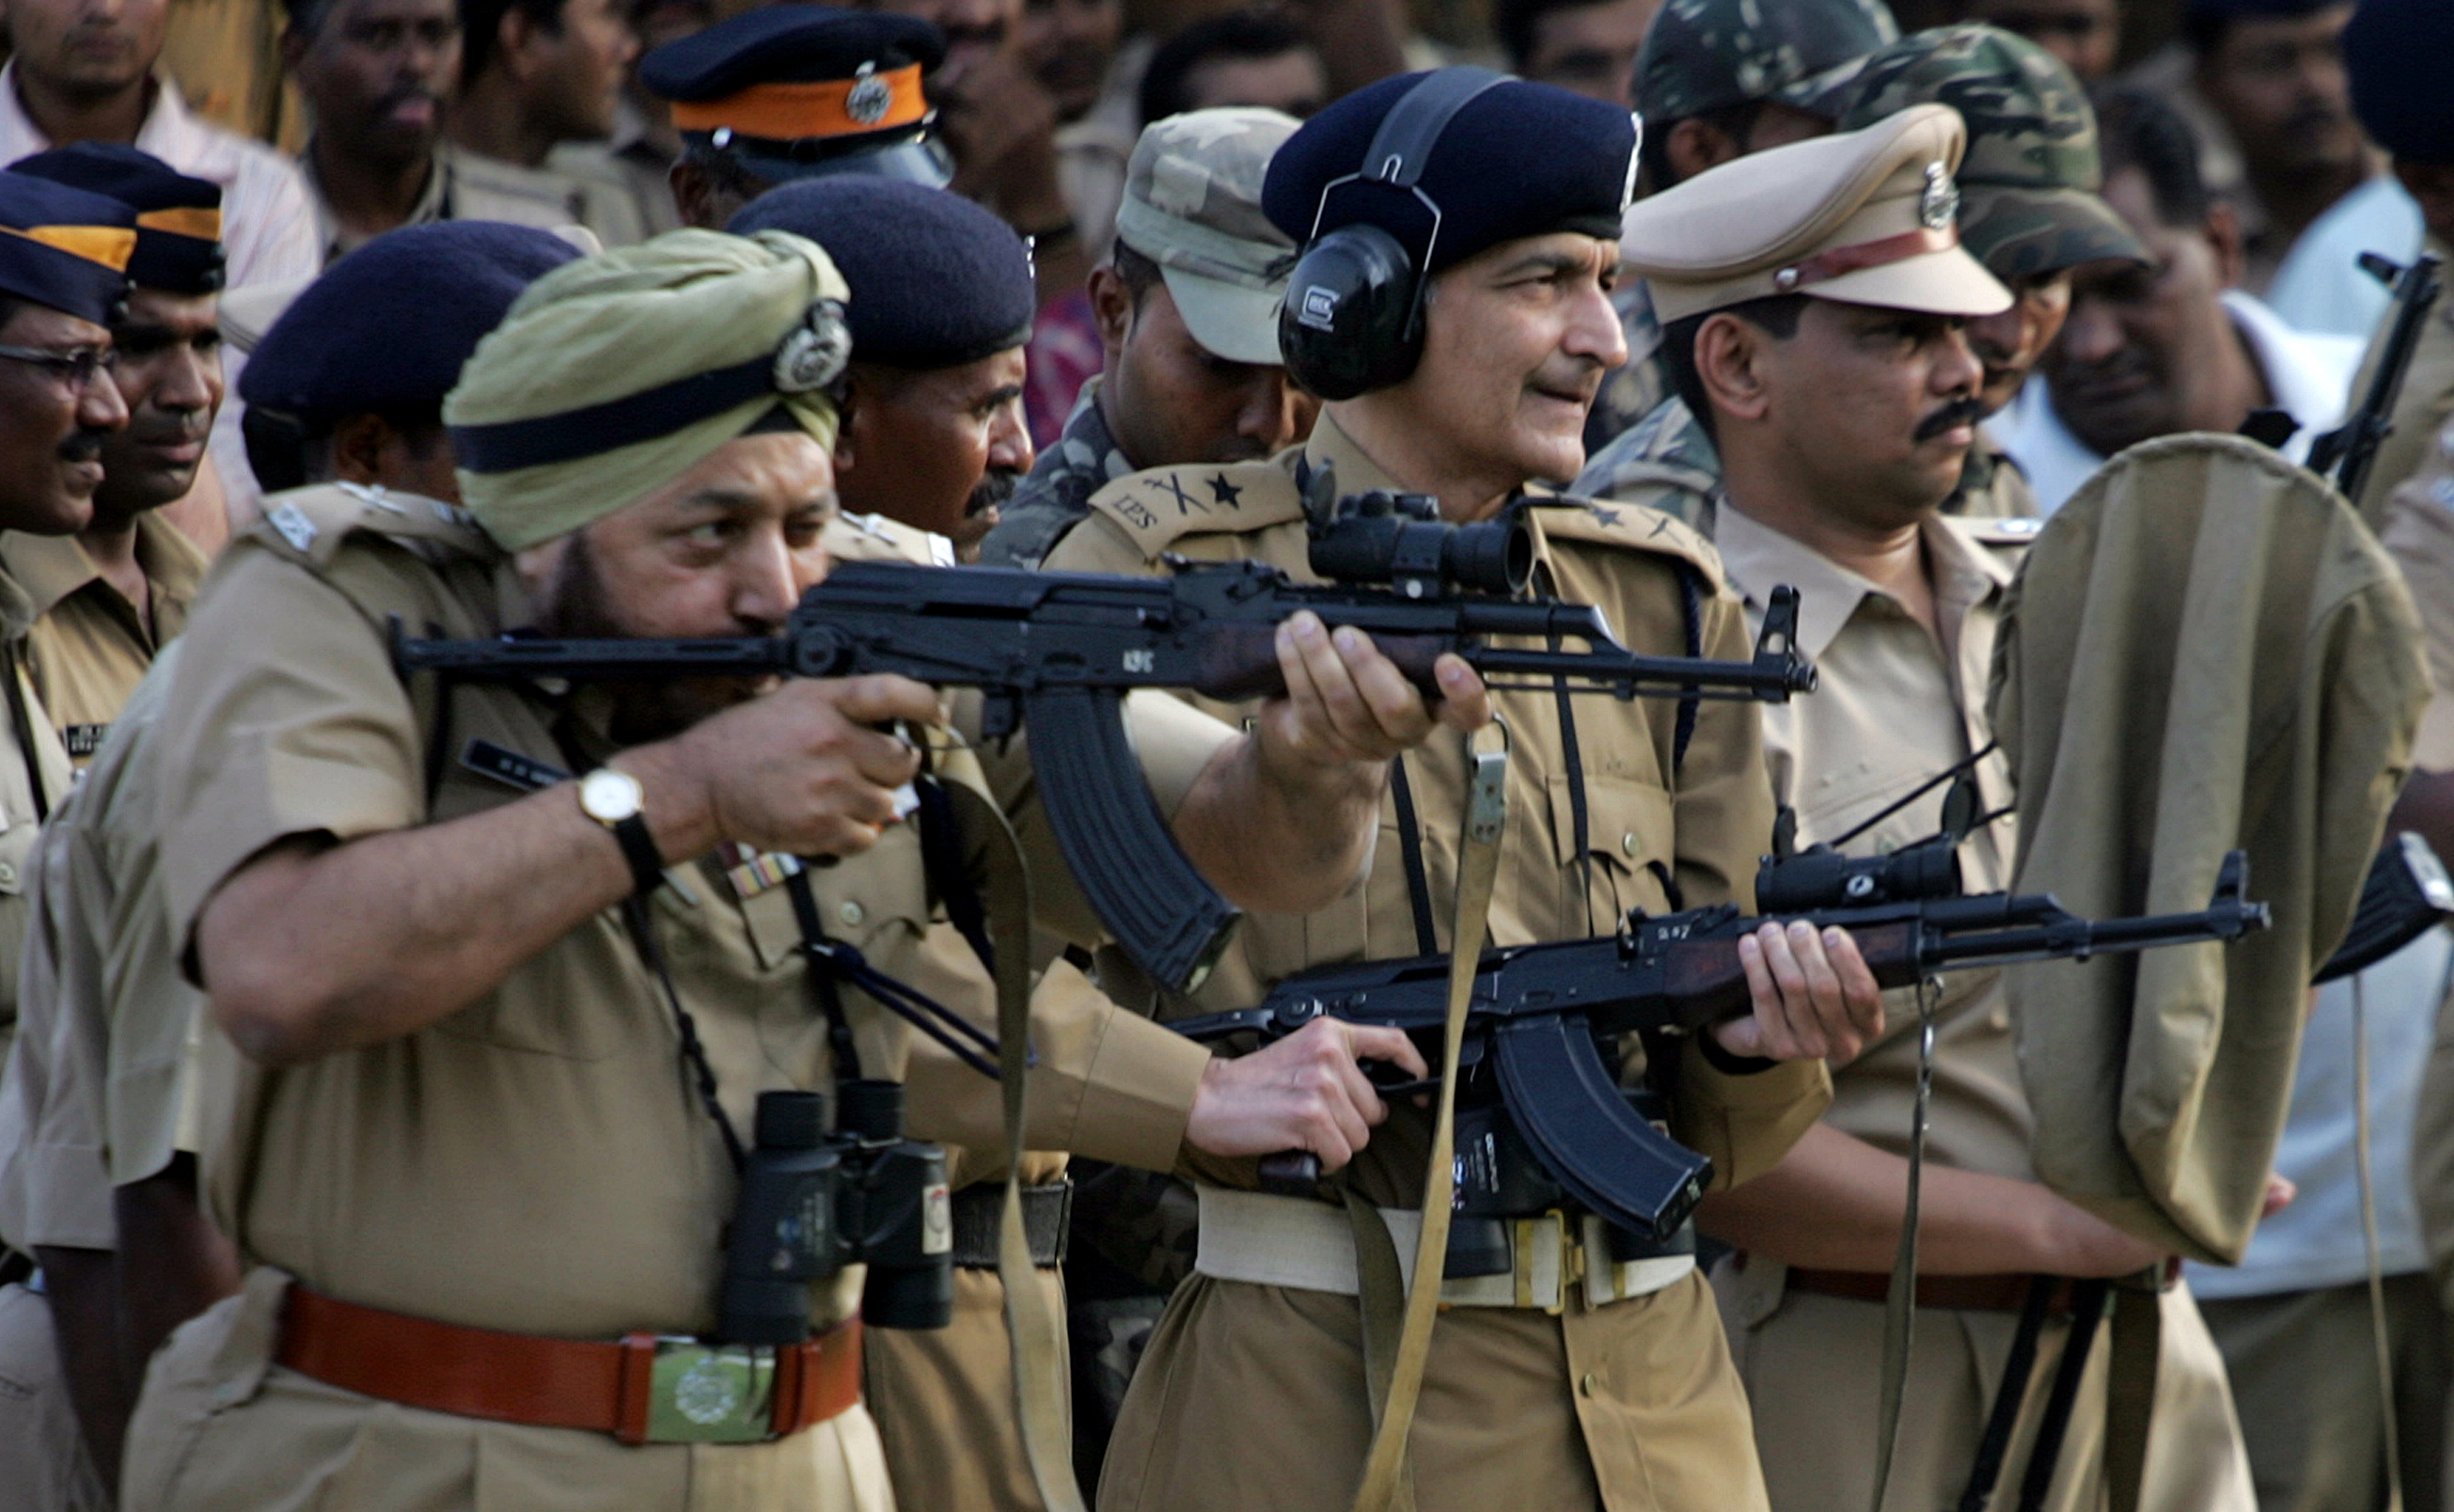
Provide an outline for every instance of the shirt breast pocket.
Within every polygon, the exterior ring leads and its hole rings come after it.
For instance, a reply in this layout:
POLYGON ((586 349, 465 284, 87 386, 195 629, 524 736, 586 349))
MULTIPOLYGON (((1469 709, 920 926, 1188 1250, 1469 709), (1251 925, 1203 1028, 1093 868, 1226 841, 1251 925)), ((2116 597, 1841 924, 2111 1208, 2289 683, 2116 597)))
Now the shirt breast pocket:
MULTIPOLYGON (((1576 791, 1566 776, 1553 776, 1548 784, 1550 815, 1567 900, 1574 906, 1577 887, 1582 882, 1594 930, 1608 931, 1632 908, 1659 914, 1671 908, 1670 888, 1676 866, 1675 807, 1671 795, 1661 787, 1639 779, 1588 773, 1583 783, 1583 849, 1579 851, 1576 791)), ((1583 930, 1582 919, 1566 919, 1570 936, 1583 930)))
POLYGON ((16 1015, 19 972, 30 919, 30 902, 25 894, 29 870, 41 830, 30 818, 15 821, 0 832, 0 1021, 12 1020, 16 1015))

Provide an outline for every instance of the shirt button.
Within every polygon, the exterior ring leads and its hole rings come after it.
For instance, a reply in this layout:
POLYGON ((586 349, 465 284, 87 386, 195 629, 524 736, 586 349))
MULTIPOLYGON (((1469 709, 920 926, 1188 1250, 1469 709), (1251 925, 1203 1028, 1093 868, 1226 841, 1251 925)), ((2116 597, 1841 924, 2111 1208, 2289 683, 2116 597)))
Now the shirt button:
POLYGON ((1632 830, 1623 833, 1620 843, 1623 854, 1631 857, 1639 854, 1639 846, 1638 837, 1632 830))
POLYGON ((16 869, 10 863, 0 862, 0 887, 13 887, 17 881, 16 869))
POLYGON ((865 917, 865 913, 861 905, 855 901, 846 900, 838 906, 837 915, 839 921, 846 926, 856 926, 862 922, 865 917))
POLYGON ((1583 1396, 1590 1398, 1597 1395, 1600 1387, 1597 1374, 1588 1371, 1580 1378, 1579 1390, 1583 1396))

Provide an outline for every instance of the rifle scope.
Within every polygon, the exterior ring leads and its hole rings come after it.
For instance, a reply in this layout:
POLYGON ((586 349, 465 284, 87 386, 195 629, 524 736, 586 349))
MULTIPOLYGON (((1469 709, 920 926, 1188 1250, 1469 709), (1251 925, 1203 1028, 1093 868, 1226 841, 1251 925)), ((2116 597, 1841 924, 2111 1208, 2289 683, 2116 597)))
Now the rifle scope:
POLYGON ((1309 554, 1311 569, 1332 581, 1352 585, 1392 585, 1411 598, 1443 596, 1459 590, 1514 597, 1530 582, 1534 554, 1530 529, 1511 511, 1490 521, 1456 526, 1440 519, 1438 501, 1430 495, 1378 491, 1340 499, 1332 519, 1312 528, 1309 554))
POLYGON ((1758 912, 1768 917, 1958 897, 1962 889, 1955 844, 1948 836, 1938 836, 1892 853, 1870 857, 1848 857, 1820 844, 1787 857, 1765 857, 1756 879, 1758 912))

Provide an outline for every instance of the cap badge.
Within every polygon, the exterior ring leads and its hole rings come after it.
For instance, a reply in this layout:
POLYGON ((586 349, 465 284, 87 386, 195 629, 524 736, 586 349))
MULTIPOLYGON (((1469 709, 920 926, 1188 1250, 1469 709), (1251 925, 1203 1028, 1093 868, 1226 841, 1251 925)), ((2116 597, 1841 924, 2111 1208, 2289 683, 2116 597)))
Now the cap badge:
POLYGON ((825 298, 811 305, 802 323, 790 332, 778 347, 774 365, 774 387, 782 393, 805 393, 819 391, 834 383, 845 370, 851 350, 851 339, 841 302, 825 298))
POLYGON ((874 126, 884 118, 893 104, 893 93, 889 84, 875 75, 874 63, 864 63, 858 69, 855 82, 846 98, 845 111, 852 120, 862 126, 874 126))
POLYGON ((1919 220, 1928 231, 1941 232, 1950 230, 1960 211, 1961 195, 1945 165, 1938 160, 1925 168, 1925 181, 1919 204, 1919 220))

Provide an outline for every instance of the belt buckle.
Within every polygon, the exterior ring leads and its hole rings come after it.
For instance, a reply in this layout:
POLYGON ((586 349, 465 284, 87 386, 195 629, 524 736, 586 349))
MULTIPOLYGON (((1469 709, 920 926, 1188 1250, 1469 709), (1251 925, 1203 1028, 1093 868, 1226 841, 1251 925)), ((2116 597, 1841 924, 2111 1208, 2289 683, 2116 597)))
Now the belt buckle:
POLYGON ((653 1340, 644 1441, 730 1443, 763 1441, 774 1438, 773 1420, 776 1382, 776 1350, 759 1345, 711 1345, 687 1337, 662 1336, 653 1340))

